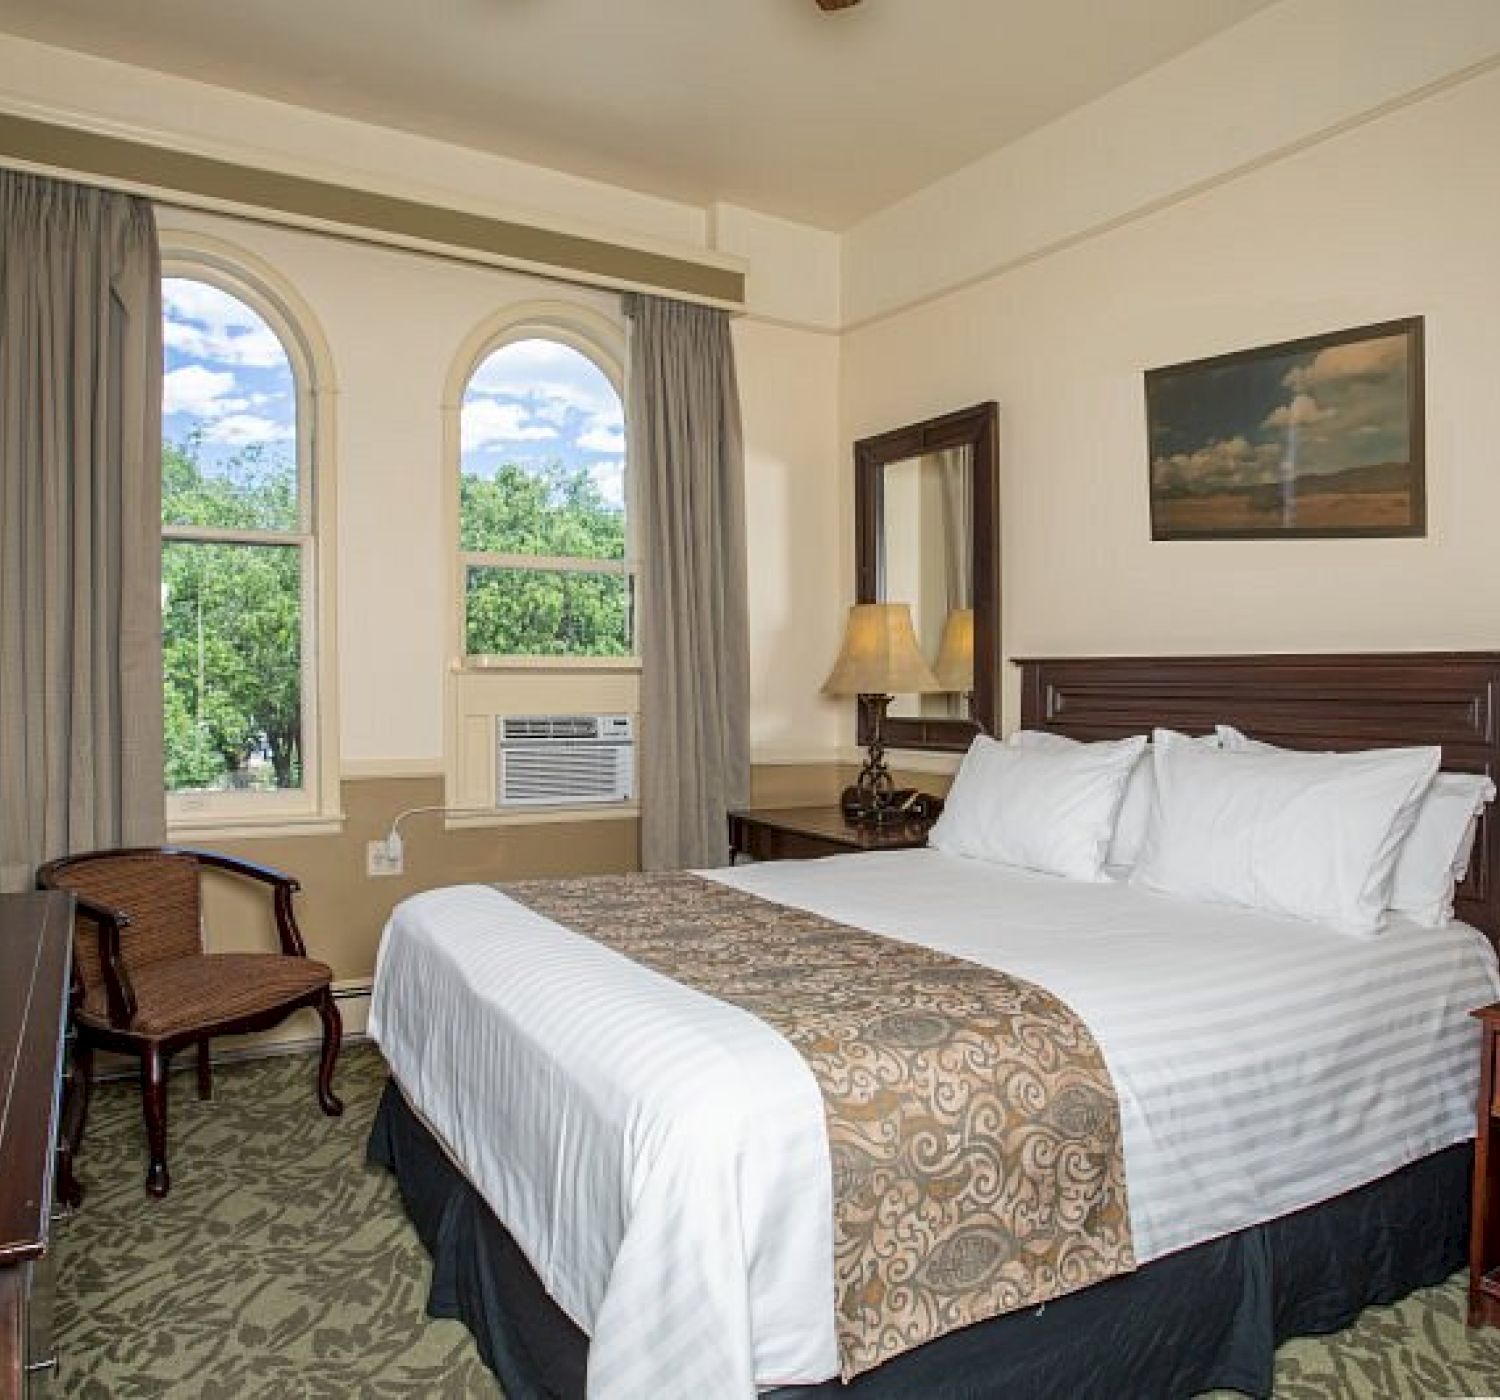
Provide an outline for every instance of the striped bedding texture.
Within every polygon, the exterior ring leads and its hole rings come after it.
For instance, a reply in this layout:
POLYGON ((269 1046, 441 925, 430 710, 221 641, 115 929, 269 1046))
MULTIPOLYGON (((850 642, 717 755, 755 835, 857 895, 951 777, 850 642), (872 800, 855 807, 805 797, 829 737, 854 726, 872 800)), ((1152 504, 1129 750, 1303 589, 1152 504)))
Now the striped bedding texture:
MULTIPOLYGON (((589 1392, 594 1397, 752 1395, 757 1386, 816 1382, 839 1372, 834 1320, 831 1172, 821 1093, 792 1044, 746 1011, 679 984, 482 886, 464 886, 414 897, 395 911, 382 943, 370 1025, 403 1090, 517 1240, 556 1302, 590 1335, 589 1392)), ((1472 1135, 1478 1033, 1467 1011, 1500 995, 1493 952, 1480 934, 1459 924, 1439 931, 1396 922, 1377 939, 1359 939, 1246 910, 1181 901, 1121 885, 1076 883, 919 850, 750 866, 712 874, 723 883, 825 918, 969 959, 1045 987, 1081 1016, 1101 1048, 1119 1098, 1135 1253, 1139 1262, 1308 1206, 1472 1135)))

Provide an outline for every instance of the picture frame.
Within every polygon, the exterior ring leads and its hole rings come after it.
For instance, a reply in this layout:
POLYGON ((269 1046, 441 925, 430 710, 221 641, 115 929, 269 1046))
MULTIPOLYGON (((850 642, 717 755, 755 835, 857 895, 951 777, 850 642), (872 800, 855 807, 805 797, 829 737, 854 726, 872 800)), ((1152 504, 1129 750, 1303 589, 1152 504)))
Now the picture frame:
POLYGON ((1421 537, 1426 534, 1424 318, 1414 317, 1366 325, 1149 370, 1145 375, 1152 540, 1421 537))

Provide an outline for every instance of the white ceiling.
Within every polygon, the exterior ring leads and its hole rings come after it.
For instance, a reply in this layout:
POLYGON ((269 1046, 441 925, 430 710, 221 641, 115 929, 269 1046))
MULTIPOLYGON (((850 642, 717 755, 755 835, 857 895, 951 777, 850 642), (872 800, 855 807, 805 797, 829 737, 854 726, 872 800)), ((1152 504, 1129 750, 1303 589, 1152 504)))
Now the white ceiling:
POLYGON ((825 227, 840 228, 1143 72, 1263 8, 1268 0, 865 0, 857 8, 825 15, 807 0, 179 0, 0 0, 0 28, 37 40, 435 137, 694 203, 724 200, 825 227))

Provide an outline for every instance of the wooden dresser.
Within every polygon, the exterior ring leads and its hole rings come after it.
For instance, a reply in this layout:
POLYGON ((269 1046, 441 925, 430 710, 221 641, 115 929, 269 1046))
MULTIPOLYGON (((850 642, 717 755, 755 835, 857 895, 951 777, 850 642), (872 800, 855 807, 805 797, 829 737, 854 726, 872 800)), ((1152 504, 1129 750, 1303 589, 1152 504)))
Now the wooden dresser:
POLYGON ((40 1393, 57 1368, 51 1345, 51 1261, 49 1254, 70 973, 74 896, 62 893, 0 895, 0 1400, 40 1393))

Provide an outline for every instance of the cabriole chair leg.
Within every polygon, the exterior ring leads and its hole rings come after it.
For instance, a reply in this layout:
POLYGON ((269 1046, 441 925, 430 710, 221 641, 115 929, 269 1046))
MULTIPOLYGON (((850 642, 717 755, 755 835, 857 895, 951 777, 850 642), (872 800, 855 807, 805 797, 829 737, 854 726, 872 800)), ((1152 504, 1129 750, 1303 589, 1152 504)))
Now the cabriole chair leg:
POLYGON ((146 1190, 152 1196, 159 1199, 165 1196, 171 1187, 166 1160, 167 1104, 167 1063, 160 1050, 153 1047, 143 1054, 141 1074, 143 1102, 150 1158, 146 1180, 146 1190))
POLYGON ((200 1100, 207 1101, 213 1099, 213 1074, 209 1040, 205 1039, 197 1043, 197 1073, 198 1095, 200 1100))
POLYGON ((341 1042, 342 1026, 341 1017, 330 990, 325 990, 316 1007, 323 1029, 323 1037, 317 1088, 319 1104, 328 1116, 340 1116, 343 1111, 343 1102, 333 1093, 332 1080, 341 1042))

